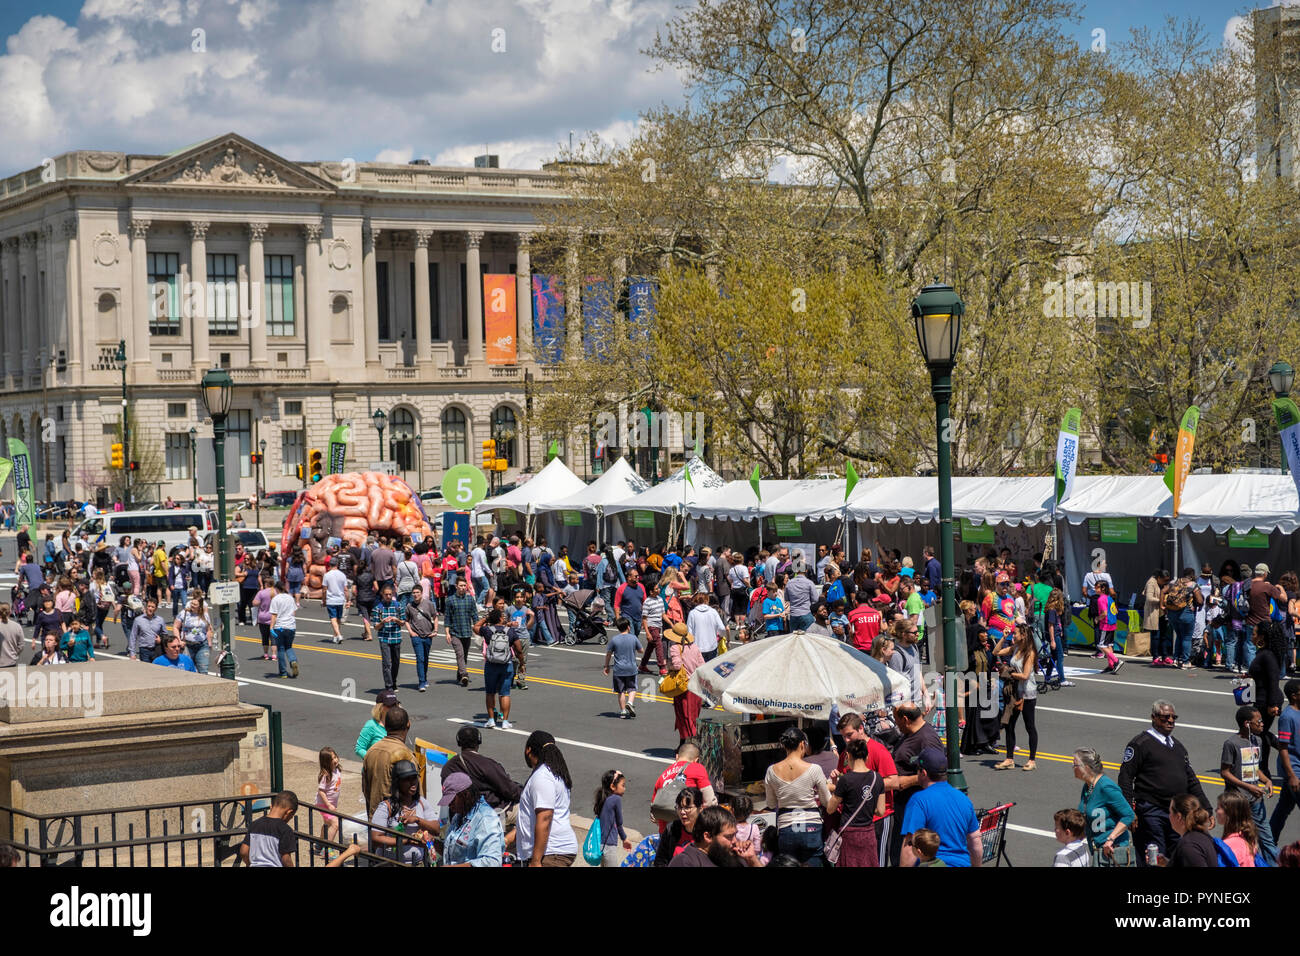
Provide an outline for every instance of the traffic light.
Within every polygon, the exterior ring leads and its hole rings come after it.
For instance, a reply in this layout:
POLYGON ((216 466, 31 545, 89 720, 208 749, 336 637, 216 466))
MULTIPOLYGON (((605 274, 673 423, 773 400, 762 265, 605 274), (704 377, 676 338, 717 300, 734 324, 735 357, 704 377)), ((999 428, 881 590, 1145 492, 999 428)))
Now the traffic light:
POLYGON ((499 472, 507 471, 508 465, 507 459, 498 457, 494 459, 492 466, 492 470, 499 472))
POLYGON ((308 450, 308 481, 311 483, 319 482, 323 477, 323 457, 320 449, 313 448, 308 450))
POLYGON ((129 462, 128 469, 131 471, 136 471, 139 469, 139 465, 138 461, 133 460, 129 462))
POLYGON ((261 458, 262 456, 258 453, 255 452, 250 454, 250 464, 255 466, 261 463, 261 458))
POLYGON ((304 465, 300 463, 296 465, 296 473, 298 480, 302 481, 304 474, 304 465))
POLYGON ((482 441, 482 465, 485 470, 495 470, 496 450, 496 444, 495 440, 490 439, 482 441))
POLYGON ((124 466, 124 448, 123 443, 119 442, 111 444, 111 450, 110 467, 121 470, 124 466))

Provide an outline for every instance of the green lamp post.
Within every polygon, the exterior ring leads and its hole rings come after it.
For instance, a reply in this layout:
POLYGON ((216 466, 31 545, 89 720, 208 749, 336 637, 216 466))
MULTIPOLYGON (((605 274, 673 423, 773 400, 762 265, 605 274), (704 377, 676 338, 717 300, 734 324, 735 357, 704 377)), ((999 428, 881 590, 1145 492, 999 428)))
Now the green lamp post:
MULTIPOLYGON (((204 373, 201 383, 201 396, 207 413, 213 422, 218 508, 219 575, 222 582, 233 581, 232 556, 227 527, 225 452, 226 425, 232 397, 233 380, 227 371, 221 368, 213 368, 204 373)), ((220 614, 222 629, 222 653, 220 661, 220 673, 223 678, 234 680, 236 675, 231 636, 230 605, 222 604, 220 614)))
POLYGON ((955 694, 957 669, 955 578, 951 489, 950 406, 952 391, 951 375, 957 358, 964 303, 950 285, 936 284, 927 285, 913 301, 911 308, 920 349, 930 371, 932 395, 936 404, 936 422, 942 587, 942 614, 948 767, 948 780, 952 786, 964 792, 967 786, 960 764, 959 714, 955 694))
MULTIPOLYGON (((1268 375, 1273 391, 1278 399, 1285 398, 1291 390, 1294 381, 1295 371, 1289 363, 1279 360, 1269 370, 1268 375)), ((1281 448, 1281 468, 1284 475, 1288 470, 1286 448, 1281 448)))

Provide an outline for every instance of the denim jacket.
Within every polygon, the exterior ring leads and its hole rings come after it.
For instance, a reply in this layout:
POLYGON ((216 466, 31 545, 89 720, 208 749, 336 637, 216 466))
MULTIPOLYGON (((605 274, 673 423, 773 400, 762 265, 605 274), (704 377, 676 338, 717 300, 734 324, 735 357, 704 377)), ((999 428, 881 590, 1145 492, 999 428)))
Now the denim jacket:
POLYGON ((444 844, 446 865, 467 863, 475 867, 501 867, 504 844, 504 832, 500 819, 481 795, 476 804, 467 815, 454 816, 450 822, 450 827, 444 844))

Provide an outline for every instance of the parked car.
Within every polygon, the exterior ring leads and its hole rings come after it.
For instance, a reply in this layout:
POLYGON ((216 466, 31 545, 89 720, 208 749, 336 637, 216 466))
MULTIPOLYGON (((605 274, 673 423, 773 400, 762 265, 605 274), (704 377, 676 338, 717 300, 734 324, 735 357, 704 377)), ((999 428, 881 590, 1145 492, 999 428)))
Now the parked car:
MULTIPOLYGON (((230 535, 244 544, 246 552, 258 558, 269 547, 269 541, 264 531, 260 529, 232 529, 230 535)), ((204 537, 205 545, 211 542, 216 532, 211 532, 204 537)))
POLYGON ((295 491, 277 491, 266 494, 263 499, 263 503, 268 507, 281 507, 286 508, 291 507, 298 496, 299 492, 295 491))

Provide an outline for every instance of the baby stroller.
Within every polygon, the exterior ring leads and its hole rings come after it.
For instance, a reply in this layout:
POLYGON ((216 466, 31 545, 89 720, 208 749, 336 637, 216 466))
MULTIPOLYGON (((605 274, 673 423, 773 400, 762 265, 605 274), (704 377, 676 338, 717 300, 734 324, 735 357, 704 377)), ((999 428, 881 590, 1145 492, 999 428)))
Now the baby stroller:
POLYGON ((29 604, 29 592, 21 585, 15 585, 11 590, 11 609, 13 619, 23 626, 33 624, 35 619, 35 608, 29 604))
POLYGON ((605 614, 605 602, 594 589, 581 589, 565 595, 563 604, 573 617, 573 625, 564 636, 564 643, 571 645, 594 639, 604 645, 607 641, 605 614))

